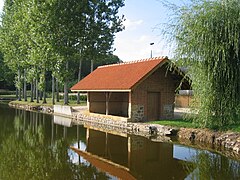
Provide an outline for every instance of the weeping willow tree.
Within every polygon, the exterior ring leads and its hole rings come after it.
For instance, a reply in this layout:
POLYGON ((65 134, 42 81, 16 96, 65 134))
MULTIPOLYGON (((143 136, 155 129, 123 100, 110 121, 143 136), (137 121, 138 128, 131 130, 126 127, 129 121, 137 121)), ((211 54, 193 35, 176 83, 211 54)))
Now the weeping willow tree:
POLYGON ((194 121, 203 127, 222 128, 228 125, 235 124, 240 122, 240 38, 240 0, 192 0, 190 3, 179 6, 167 3, 173 9, 173 14, 170 19, 166 33, 171 42, 175 41, 175 59, 184 59, 185 65, 189 66, 189 73, 193 81, 192 85, 197 101, 198 114, 194 121))

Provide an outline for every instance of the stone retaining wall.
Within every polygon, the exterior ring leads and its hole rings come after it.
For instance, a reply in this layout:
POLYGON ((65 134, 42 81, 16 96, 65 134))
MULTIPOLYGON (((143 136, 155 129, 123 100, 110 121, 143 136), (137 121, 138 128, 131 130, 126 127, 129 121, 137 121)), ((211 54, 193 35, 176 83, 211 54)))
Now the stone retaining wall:
MULTIPOLYGON (((179 128, 175 128, 167 126, 153 124, 143 123, 135 123, 127 122, 126 118, 121 119, 119 116, 117 120, 110 116, 91 114, 86 114, 79 112, 67 117, 72 118, 73 121, 78 124, 82 124, 100 128, 100 129, 113 130, 121 133, 125 133, 139 135, 150 138, 154 141, 171 141, 170 137, 174 137, 178 138, 179 142, 184 144, 195 143, 203 143, 214 146, 221 150, 227 150, 236 154, 240 155, 240 133, 226 132, 216 132, 206 129, 179 128)), ((10 103, 9 106, 17 108, 27 110, 35 110, 47 113, 53 113, 53 108, 46 106, 35 106, 25 105, 10 103)))
POLYGON ((185 141, 187 140, 193 142, 197 142, 206 143, 212 145, 219 148, 223 150, 230 150, 240 155, 240 133, 228 132, 216 132, 206 129, 200 129, 184 128, 180 128, 177 135, 179 140, 181 141, 185 141))
POLYGON ((51 106, 43 106, 41 105, 35 106, 24 104, 19 104, 11 102, 10 101, 9 106, 14 108, 21 109, 29 111, 40 111, 44 113, 53 113, 54 111, 53 112, 53 107, 51 106))

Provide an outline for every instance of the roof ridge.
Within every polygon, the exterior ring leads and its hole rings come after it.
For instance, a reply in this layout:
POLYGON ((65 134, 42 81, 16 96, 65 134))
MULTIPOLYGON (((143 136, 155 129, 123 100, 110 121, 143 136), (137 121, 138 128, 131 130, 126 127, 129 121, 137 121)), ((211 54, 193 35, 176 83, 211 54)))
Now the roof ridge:
POLYGON ((169 57, 165 56, 159 56, 157 57, 149 58, 137 60, 132 61, 128 61, 120 63, 111 64, 99 66, 98 68, 103 68, 113 66, 117 66, 129 64, 135 64, 133 63, 143 62, 155 60, 162 59, 166 59, 169 57))

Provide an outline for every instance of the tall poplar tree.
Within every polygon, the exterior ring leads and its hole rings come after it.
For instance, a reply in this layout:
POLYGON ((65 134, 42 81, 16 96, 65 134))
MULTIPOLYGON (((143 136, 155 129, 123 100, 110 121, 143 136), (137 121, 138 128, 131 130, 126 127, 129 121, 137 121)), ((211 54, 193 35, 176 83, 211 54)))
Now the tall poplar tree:
MULTIPOLYGON (((73 76, 71 68, 75 62, 76 53, 82 58, 93 60, 103 55, 111 54, 112 50, 113 41, 116 33, 123 30, 122 22, 124 18, 117 15, 118 9, 124 5, 123 0, 48 0, 44 1, 28 0, 5 0, 4 13, 3 12, 0 38, 2 51, 4 55, 4 62, 18 75, 18 80, 16 84, 20 92, 22 85, 22 76, 24 87, 24 99, 27 100, 26 95, 26 91, 27 83, 31 83, 32 101, 33 99, 33 92, 34 86, 38 102, 38 94, 39 90, 43 92, 44 104, 46 101, 46 74, 51 71, 53 86, 55 78, 57 79, 56 86, 60 80, 64 82, 64 104, 68 104, 69 77, 73 76), (35 86, 32 85, 35 81, 35 86)), ((52 91, 54 97, 54 85, 52 91)))
POLYGON ((51 26, 52 34, 55 40, 54 44, 55 50, 62 58, 62 64, 65 70, 63 74, 64 82, 64 104, 68 104, 68 80, 70 76, 69 64, 73 61, 75 54, 81 53, 81 57, 90 60, 91 62, 102 54, 108 54, 112 52, 113 41, 116 33, 123 30, 124 28, 122 24, 124 18, 117 15, 118 11, 120 7, 124 6, 123 0, 84 0, 80 1, 76 0, 55 0, 52 7, 51 26))

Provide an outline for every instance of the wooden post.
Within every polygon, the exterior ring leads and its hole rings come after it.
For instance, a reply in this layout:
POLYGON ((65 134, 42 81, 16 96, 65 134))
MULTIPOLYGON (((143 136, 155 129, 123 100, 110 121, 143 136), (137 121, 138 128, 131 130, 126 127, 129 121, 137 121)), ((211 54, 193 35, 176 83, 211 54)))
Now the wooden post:
POLYGON ((108 134, 109 133, 105 132, 105 157, 108 157, 108 134))
POLYGON ((86 151, 90 150, 89 149, 89 145, 88 147, 89 143, 90 129, 88 127, 86 130, 86 151))
POLYGON ((132 150, 131 145, 131 137, 129 137, 131 136, 127 137, 128 143, 128 167, 130 170, 131 166, 131 148, 132 150))
POLYGON ((109 113, 109 102, 111 94, 111 92, 107 92, 105 93, 106 97, 106 115, 110 114, 109 113))
POLYGON ((128 99, 128 118, 131 118, 132 106, 131 102, 132 100, 132 92, 129 92, 128 99))
POLYGON ((110 114, 109 113, 109 94, 110 93, 106 92, 106 115, 110 114))

